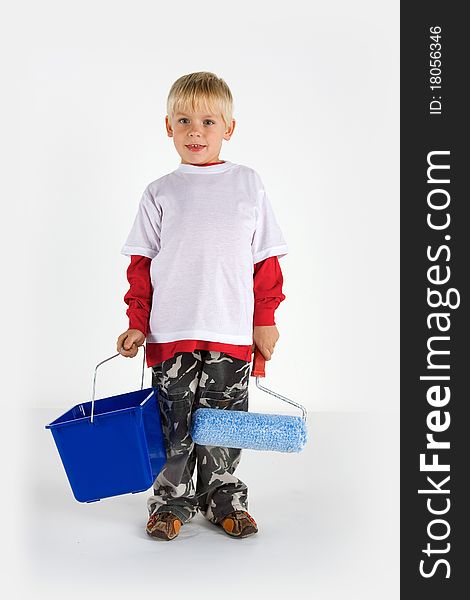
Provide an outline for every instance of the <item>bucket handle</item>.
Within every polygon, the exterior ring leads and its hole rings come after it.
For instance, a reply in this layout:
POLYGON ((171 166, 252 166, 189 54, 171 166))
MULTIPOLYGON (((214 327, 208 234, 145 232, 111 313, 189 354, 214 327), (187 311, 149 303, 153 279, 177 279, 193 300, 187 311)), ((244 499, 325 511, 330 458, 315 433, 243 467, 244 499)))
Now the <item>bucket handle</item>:
POLYGON ((302 412, 302 418, 306 423, 307 416, 307 412, 305 407, 273 391, 261 385, 259 382, 260 377, 265 377, 265 359, 261 352, 255 344, 253 366, 251 373, 251 375, 256 377, 256 386, 263 391, 268 393, 286 402, 299 408, 302 412))
MULTIPOLYGON (((116 357, 121 355, 121 353, 117 353, 102 361, 96 365, 94 373, 93 386, 92 400, 91 417, 91 423, 93 423, 94 409, 95 396, 96 376, 98 367, 104 363, 116 357)), ((141 380, 141 389, 143 389, 143 385, 145 368, 145 362, 146 350, 145 345, 142 345, 143 351, 142 377, 141 380)))

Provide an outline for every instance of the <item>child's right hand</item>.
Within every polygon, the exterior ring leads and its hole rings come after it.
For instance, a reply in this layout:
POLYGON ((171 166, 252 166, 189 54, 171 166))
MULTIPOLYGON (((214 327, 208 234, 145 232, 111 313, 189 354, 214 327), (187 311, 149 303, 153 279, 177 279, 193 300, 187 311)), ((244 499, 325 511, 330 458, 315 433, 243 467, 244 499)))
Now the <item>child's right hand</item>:
POLYGON ((142 345, 145 341, 145 336, 140 330, 134 329, 130 329, 118 336, 117 345, 117 350, 122 356, 127 357, 135 357, 138 352, 138 347, 142 345))

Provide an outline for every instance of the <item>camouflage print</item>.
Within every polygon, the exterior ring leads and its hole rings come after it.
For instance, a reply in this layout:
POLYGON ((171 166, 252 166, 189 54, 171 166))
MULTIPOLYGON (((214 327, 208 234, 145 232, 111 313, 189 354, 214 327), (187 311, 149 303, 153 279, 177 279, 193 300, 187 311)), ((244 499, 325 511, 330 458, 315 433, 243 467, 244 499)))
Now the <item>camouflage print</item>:
POLYGON ((159 404, 166 447, 167 461, 153 484, 154 495, 149 497, 147 503, 149 513, 170 511, 185 523, 193 518, 199 510, 210 522, 217 523, 233 510, 248 510, 247 486, 233 474, 241 459, 241 450, 222 447, 195 444, 190 435, 191 414, 199 407, 248 411, 248 388, 250 373, 250 363, 216 351, 196 350, 192 352, 182 352, 175 354, 172 358, 152 367, 152 385, 159 388, 159 404), (197 482, 194 488, 193 475, 197 461, 197 482))

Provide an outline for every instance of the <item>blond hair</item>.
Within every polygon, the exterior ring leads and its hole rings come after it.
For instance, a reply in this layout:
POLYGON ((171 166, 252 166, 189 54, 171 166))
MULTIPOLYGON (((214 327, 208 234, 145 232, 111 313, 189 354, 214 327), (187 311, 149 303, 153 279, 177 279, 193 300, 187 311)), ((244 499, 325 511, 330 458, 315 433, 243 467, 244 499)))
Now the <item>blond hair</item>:
POLYGON ((174 82, 169 92, 167 100, 167 112, 170 124, 174 115, 179 112, 183 113, 189 111, 197 112, 199 111, 214 114, 221 114, 227 129, 230 126, 233 112, 233 98, 230 89, 224 80, 213 73, 204 71, 187 74, 182 76, 174 82))

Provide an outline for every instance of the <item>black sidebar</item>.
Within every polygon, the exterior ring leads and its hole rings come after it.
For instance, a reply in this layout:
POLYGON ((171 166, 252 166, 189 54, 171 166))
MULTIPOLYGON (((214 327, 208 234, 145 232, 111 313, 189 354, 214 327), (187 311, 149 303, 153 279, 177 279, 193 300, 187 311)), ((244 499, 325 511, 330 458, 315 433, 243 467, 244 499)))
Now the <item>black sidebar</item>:
POLYGON ((469 525, 470 497, 467 489, 470 478, 470 421, 469 417, 470 337, 469 319, 470 237, 470 131, 468 115, 470 108, 469 64, 470 24, 464 16, 465 3, 428 1, 401 3, 401 272, 401 544, 401 598, 431 600, 470 597, 470 552, 469 525))

